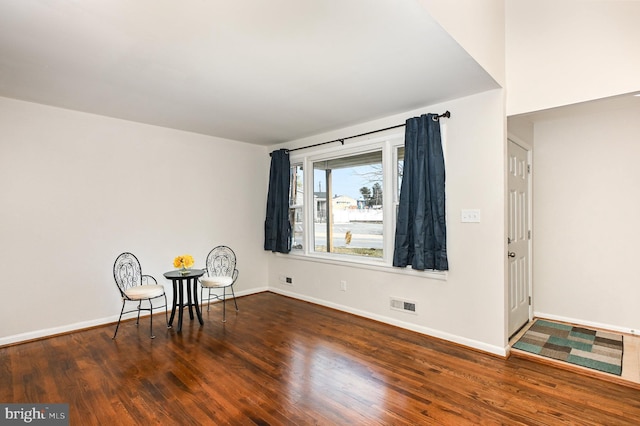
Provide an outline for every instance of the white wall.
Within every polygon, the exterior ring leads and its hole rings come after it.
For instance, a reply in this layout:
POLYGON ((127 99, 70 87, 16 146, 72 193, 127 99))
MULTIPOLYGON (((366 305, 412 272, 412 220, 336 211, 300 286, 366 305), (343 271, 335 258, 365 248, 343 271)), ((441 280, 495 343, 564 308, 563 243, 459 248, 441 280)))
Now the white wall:
MULTIPOLYGON (((303 260, 289 255, 271 255, 269 259, 269 285, 276 291, 453 341, 493 353, 504 354, 506 342, 505 303, 505 129, 503 90, 497 90, 441 104, 307 139, 305 143, 312 144, 404 123, 405 119, 422 113, 451 111, 452 117, 446 121, 447 144, 446 148, 448 229, 448 251, 450 270, 446 281, 386 272, 365 267, 354 267, 303 260), (418 301, 418 316, 390 310, 388 299, 392 296, 418 301), (481 210, 482 222, 478 224, 460 223, 460 210, 474 207, 481 210), (295 278, 293 287, 281 284, 278 279, 281 274, 295 278), (340 291, 340 280, 347 280, 347 292, 340 291)), ((301 145, 299 140, 291 146, 301 145)))
POLYGON ((536 315, 562 319, 577 323, 627 331, 640 329, 638 270, 638 241, 640 237, 640 228, 638 224, 640 171, 638 160, 640 156, 640 99, 636 107, 539 122, 535 126, 534 173, 534 310, 536 315))
POLYGON ((500 85, 505 88, 505 0, 450 0, 446 1, 434 0, 419 0, 423 6, 439 23, 500 85))
POLYGON ((190 253, 196 258, 196 267, 203 266, 207 252, 216 244, 229 244, 238 253, 240 274, 236 289, 241 293, 266 287, 267 257, 262 248, 262 239, 269 157, 265 148, 181 131, 145 125, 4 98, 0 98, 0 236, 0 257, 2 305, 0 312, 0 344, 8 343, 116 320, 121 304, 112 273, 114 259, 121 251, 132 251, 139 257, 145 273, 154 275, 172 297, 171 285, 161 274, 172 269, 172 259, 179 254, 190 253))
POLYGON ((640 57, 637 53, 640 36, 638 21, 640 14, 640 1, 590 0, 506 0, 506 28, 507 114, 511 115, 534 111, 632 92, 640 89, 640 57))

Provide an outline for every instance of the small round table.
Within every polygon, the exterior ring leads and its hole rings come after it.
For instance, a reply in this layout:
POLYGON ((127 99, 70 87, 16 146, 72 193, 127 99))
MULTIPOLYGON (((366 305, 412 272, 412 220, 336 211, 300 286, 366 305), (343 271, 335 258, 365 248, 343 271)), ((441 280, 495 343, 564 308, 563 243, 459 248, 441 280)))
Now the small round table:
POLYGON ((192 307, 195 307, 196 313, 200 324, 204 325, 197 296, 197 279, 205 273, 205 270, 195 269, 189 269, 187 274, 179 270, 170 271, 163 274, 167 278, 172 281, 174 297, 171 315, 169 322, 170 327, 172 325, 176 310, 178 307, 178 323, 177 332, 181 332, 182 327, 183 311, 185 307, 189 307, 189 316, 192 321, 194 318, 192 307), (184 284, 186 284, 187 294, 187 304, 184 303, 184 284))

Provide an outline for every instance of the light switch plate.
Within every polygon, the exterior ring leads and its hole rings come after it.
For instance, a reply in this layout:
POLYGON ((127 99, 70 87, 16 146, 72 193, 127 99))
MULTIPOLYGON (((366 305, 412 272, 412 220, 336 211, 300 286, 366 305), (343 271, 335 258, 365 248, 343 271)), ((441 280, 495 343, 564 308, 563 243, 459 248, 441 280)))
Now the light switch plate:
POLYGON ((466 223, 480 223, 480 210, 478 209, 462 209, 461 214, 461 222, 466 223))

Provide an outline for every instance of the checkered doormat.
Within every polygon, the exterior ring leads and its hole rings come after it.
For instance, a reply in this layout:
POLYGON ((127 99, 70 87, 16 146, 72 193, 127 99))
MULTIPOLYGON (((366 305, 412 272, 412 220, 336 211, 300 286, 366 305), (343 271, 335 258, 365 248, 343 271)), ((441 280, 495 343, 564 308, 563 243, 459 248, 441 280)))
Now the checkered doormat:
POLYGON ((621 376, 622 370, 623 342, 623 336, 616 333, 601 331, 545 320, 537 320, 513 346, 513 348, 577 365, 621 376))

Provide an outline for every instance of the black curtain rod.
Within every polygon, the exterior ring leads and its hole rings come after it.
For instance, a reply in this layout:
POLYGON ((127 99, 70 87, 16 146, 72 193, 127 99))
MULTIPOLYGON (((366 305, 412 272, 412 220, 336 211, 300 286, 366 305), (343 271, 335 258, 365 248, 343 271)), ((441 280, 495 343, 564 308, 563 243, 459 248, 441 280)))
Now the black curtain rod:
MULTIPOLYGON (((399 125, 393 126, 360 134, 325 142, 315 144, 297 148, 287 150, 287 152, 291 152, 332 143, 339 142, 344 145, 345 140, 359 137, 381 132, 405 126, 405 124, 401 124, 399 125)), ((442 118, 451 118, 451 114, 448 110, 441 114, 432 118, 436 121, 442 118)), ((269 155, 271 156, 271 152, 269 155)))

